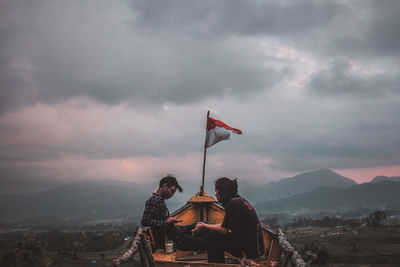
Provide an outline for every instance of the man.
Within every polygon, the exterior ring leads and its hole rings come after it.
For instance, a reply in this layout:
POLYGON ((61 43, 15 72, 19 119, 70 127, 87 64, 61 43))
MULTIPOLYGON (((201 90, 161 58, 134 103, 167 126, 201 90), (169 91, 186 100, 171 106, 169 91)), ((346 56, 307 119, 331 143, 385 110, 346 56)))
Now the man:
POLYGON ((155 242, 157 248, 163 248, 164 246, 165 238, 166 234, 170 240, 174 240, 176 237, 176 232, 174 231, 175 223, 180 222, 170 216, 169 211, 166 204, 164 200, 171 198, 175 193, 177 189, 180 192, 184 192, 183 191, 177 180, 174 176, 170 174, 160 180, 158 189, 146 202, 141 222, 143 226, 151 227, 155 242))
POLYGON ((232 180, 228 178, 224 177, 218 179, 215 183, 216 198, 225 207, 225 215, 222 224, 206 224, 202 222, 197 223, 193 231, 196 232, 205 229, 210 230, 206 237, 206 245, 209 262, 218 263, 224 263, 224 251, 230 252, 233 256, 242 258, 243 254, 249 259, 257 259, 264 249, 259 219, 254 209, 248 201, 238 195, 238 187, 236 179, 232 180))

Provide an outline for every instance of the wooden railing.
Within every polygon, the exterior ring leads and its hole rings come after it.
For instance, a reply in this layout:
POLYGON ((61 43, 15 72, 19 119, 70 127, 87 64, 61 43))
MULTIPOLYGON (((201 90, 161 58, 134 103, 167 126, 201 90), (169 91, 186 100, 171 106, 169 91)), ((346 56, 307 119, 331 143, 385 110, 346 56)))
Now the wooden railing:
POLYGON ((122 255, 113 261, 109 266, 115 267, 119 267, 130 260, 136 253, 139 250, 142 266, 155 267, 154 261, 151 252, 151 250, 148 243, 143 234, 143 230, 139 227, 137 230, 135 237, 130 248, 122 255))

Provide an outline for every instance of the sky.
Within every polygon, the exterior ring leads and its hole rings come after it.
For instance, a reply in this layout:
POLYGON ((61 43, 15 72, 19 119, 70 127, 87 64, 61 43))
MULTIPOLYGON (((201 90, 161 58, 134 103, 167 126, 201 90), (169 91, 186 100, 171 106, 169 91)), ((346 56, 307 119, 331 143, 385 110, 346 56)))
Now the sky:
POLYGON ((229 141, 220 142, 207 150, 206 184, 222 176, 237 177, 250 183, 261 184, 320 168, 329 168, 360 183, 370 181, 375 175, 400 176, 400 164, 400 1, 337 0, 325 1, 174 0, 69 0, 0 0, 0 173, 1 193, 46 189, 61 183, 95 179, 110 179, 154 184, 167 173, 175 174, 183 183, 200 184, 207 110, 215 118, 243 131, 242 135, 232 134, 229 141))

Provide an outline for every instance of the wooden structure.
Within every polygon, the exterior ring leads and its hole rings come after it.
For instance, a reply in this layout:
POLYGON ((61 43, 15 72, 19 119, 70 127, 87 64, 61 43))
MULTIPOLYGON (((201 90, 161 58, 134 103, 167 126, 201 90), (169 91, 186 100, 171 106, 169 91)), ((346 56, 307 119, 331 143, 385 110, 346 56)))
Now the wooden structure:
MULTIPOLYGON (((192 251, 176 251, 172 253, 165 253, 163 249, 159 249, 155 250, 154 241, 150 231, 145 231, 144 235, 149 249, 151 246, 151 259, 157 267, 206 267, 228 267, 232 266, 237 267, 245 264, 247 266, 251 265, 258 266, 280 266, 281 249, 277 237, 277 232, 267 226, 262 224, 262 231, 265 250, 260 262, 244 263, 240 260, 226 253, 225 258, 226 264, 208 263, 206 252, 192 251)), ((196 195, 189 199, 186 204, 171 214, 175 219, 184 220, 177 225, 185 226, 200 221, 204 221, 210 223, 222 223, 225 213, 224 209, 213 197, 209 196, 204 192, 199 191, 196 195)), ((145 255, 141 256, 143 266, 151 266, 145 255)))
MULTIPOLYGON (((178 250, 171 253, 167 253, 162 249, 155 249, 155 242, 149 227, 145 232, 139 227, 130 249, 107 266, 119 267, 130 260, 135 253, 139 250, 142 267, 235 267, 248 266, 259 267, 280 266, 284 267, 288 266, 305 267, 309 267, 310 263, 304 262, 299 253, 292 247, 281 229, 275 230, 266 225, 261 224, 264 246, 264 253, 258 262, 245 259, 236 258, 225 252, 225 264, 207 262, 207 254, 203 251, 182 251, 178 250)), ((205 221, 211 223, 221 223, 224 217, 224 208, 212 197, 208 196, 204 191, 202 196, 200 191, 196 195, 191 198, 185 205, 171 214, 175 219, 184 220, 178 225, 185 226, 200 221, 205 221)))

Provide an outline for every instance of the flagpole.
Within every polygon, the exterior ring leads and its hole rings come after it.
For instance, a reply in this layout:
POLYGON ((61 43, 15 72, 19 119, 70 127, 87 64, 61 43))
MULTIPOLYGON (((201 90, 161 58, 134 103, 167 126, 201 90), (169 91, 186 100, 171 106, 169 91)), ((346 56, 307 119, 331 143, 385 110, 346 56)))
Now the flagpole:
POLYGON ((206 148, 207 143, 207 127, 209 116, 210 111, 207 112, 206 127, 206 135, 204 147, 203 165, 202 179, 202 183, 200 191, 200 196, 203 196, 204 194, 204 188, 205 172, 206 155, 207 147, 206 148))

